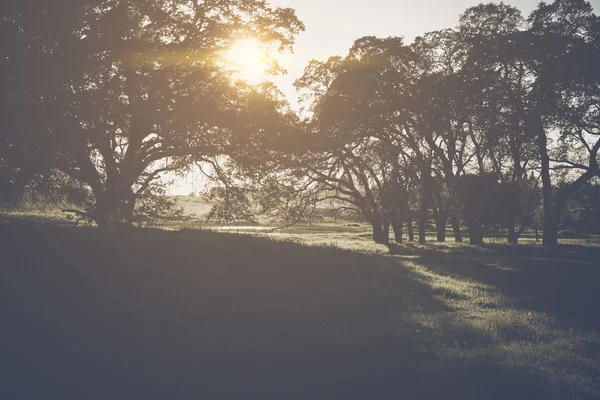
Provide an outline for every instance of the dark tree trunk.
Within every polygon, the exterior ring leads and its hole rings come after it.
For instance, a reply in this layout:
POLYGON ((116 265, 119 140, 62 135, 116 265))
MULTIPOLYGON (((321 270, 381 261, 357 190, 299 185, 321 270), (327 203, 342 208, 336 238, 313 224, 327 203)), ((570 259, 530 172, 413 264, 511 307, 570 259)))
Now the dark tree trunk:
POLYGON ((484 231, 478 226, 469 226, 468 228, 469 232, 469 236, 470 244, 472 245, 476 245, 478 246, 483 244, 483 233, 484 231))
POLYGON ((514 225, 511 223, 508 228, 508 243, 513 244, 518 244, 519 234, 514 225))
POLYGON ((117 190, 116 188, 108 191, 102 191, 94 194, 95 198, 95 207, 90 216, 100 227, 104 226, 131 222, 136 202, 136 198, 130 189, 117 190))
POLYGON ((371 223, 373 232, 372 236, 374 241, 379 244, 387 244, 389 241, 389 223, 384 224, 381 217, 376 215, 371 218, 371 223))
POLYGON ((419 221, 419 243, 421 244, 425 244, 426 242, 426 237, 425 222, 423 218, 422 217, 419 221))
POLYGON ((408 239, 410 242, 414 242, 413 218, 413 214, 409 203, 408 196, 405 196, 404 200, 404 204, 407 227, 408 239))
POLYGON ((419 231, 419 244, 426 244, 426 224, 428 219, 428 215, 427 198, 424 187, 421 187, 421 195, 419 213, 418 229, 419 231))
POLYGON ((384 240, 383 244, 387 244, 389 243, 390 231, 390 222, 386 220, 384 220, 383 225, 383 234, 384 240))
POLYGON ((556 247, 558 244, 558 233, 561 215, 566 201, 564 202, 559 200, 554 202, 552 207, 547 214, 545 208, 544 211, 543 239, 543 245, 546 247, 556 247))
POLYGON ((557 246, 558 242, 558 222, 556 218, 554 209, 550 208, 547 213, 544 209, 543 234, 542 240, 545 247, 553 247, 557 246))
POLYGON ((451 217, 451 223, 453 231, 455 242, 463 242, 462 234, 459 220, 458 216, 455 215, 451 217))
POLYGON ((93 211, 89 214, 91 219, 100 227, 106 226, 110 224, 110 219, 111 209, 113 208, 111 198, 106 192, 102 191, 102 192, 94 192, 95 201, 95 205, 93 211))
POLYGON ((446 212, 441 211, 438 215, 438 216, 436 220, 436 229, 437 237, 436 235, 437 242, 445 242, 446 240, 446 227, 447 217, 446 212))
POLYGON ((400 243, 404 242, 403 241, 403 221, 398 218, 397 218, 392 225, 393 230, 394 232, 395 242, 400 243))
POLYGON ((375 243, 385 243, 384 239, 384 235, 382 227, 380 224, 372 224, 373 231, 373 235, 372 236, 375 243))
POLYGON ((134 194, 130 192, 128 195, 126 200, 124 204, 121 208, 121 215, 125 222, 131 223, 133 219, 134 209, 135 211, 136 198, 134 194))
POLYGON ((414 232, 413 225, 412 214, 409 210, 407 220, 407 228, 408 238, 409 242, 414 242, 414 232))
POLYGON ((556 218, 555 206, 550 173, 550 159, 547 148, 547 137, 540 117, 538 115, 535 121, 533 121, 534 127, 537 132, 538 150, 539 150, 541 166, 542 191, 544 211, 543 222, 543 246, 548 247, 555 247, 558 243, 558 221, 556 218))
POLYGON ((107 226, 109 224, 106 217, 104 215, 100 215, 96 212, 94 212, 90 217, 90 219, 94 221, 100 228, 107 226))

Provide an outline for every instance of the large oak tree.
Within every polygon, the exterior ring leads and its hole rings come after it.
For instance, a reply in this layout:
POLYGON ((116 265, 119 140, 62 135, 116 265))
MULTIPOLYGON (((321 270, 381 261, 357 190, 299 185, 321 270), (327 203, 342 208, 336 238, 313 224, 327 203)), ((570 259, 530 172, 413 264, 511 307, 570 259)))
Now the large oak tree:
POLYGON ((90 216, 100 225, 130 219, 138 198, 151 188, 164 172, 177 170, 193 162, 241 151, 238 141, 264 132, 265 119, 255 105, 270 101, 271 91, 234 83, 223 61, 223 51, 237 39, 250 36, 263 42, 275 44, 281 51, 291 49, 295 35, 304 28, 292 9, 272 8, 266 1, 252 0, 233 1, 213 0, 65 0, 61 1, 15 1, 6 7, 1 30, 11 45, 5 49, 3 60, 7 65, 3 82, 9 95, 6 101, 15 112, 10 128, 12 136, 27 138, 18 143, 31 142, 41 155, 30 164, 64 172, 72 179, 87 185, 93 194, 90 216))

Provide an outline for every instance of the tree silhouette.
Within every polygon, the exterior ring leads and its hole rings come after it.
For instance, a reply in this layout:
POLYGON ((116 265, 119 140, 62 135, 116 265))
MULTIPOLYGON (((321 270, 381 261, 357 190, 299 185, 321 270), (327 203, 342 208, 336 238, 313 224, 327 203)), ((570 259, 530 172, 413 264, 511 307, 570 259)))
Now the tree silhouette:
POLYGON ((48 167, 65 172, 71 179, 87 184, 93 194, 92 217, 99 225, 131 219, 136 202, 164 172, 179 170, 191 162, 216 157, 236 150, 236 139, 256 130, 261 121, 258 114, 248 109, 258 96, 269 102, 269 91, 257 89, 241 84, 233 84, 220 55, 235 39, 249 35, 265 42, 277 43, 282 51, 292 46, 294 37, 303 27, 291 9, 273 9, 263 2, 255 0, 207 2, 185 0, 167 1, 141 1, 94 0, 90 1, 45 2, 39 8, 36 1, 17 6, 2 22, 15 42, 13 51, 22 58, 12 63, 21 62, 32 70, 12 69, 7 82, 18 89, 27 88, 13 103, 23 104, 35 114, 34 125, 21 117, 16 128, 26 131, 38 145, 43 143, 51 157, 48 167), (23 79, 21 83, 13 83, 13 79, 23 79))
POLYGON ((98 225, 131 220, 137 203, 147 208, 149 196, 165 172, 180 171, 194 164, 209 168, 216 187, 210 194, 217 202, 210 216, 221 221, 256 220, 256 213, 289 224, 316 217, 318 205, 326 203, 334 208, 359 214, 372 225, 374 241, 388 243, 392 227, 396 241, 402 240, 405 223, 413 240, 413 219, 417 216, 420 243, 426 242, 426 228, 433 219, 437 241, 445 241, 448 223, 457 242, 462 240, 462 226, 466 225, 472 243, 480 244, 491 227, 504 229, 509 243, 517 243, 525 229, 538 224, 539 204, 543 203, 544 245, 556 246, 562 213, 571 200, 600 176, 600 71, 600 19, 586 0, 558 0, 540 4, 526 19, 517 8, 501 3, 482 4, 466 9, 456 27, 427 33, 408 44, 400 37, 363 37, 356 40, 345 56, 310 62, 295 84, 308 119, 303 122, 272 83, 252 85, 234 81, 222 58, 223 51, 237 39, 249 36, 288 50, 302 26, 291 9, 273 9, 263 1, 70 0, 38 3, 31 0, 2 5, 3 62, 3 106, 8 116, 0 138, 0 203, 6 204, 27 186, 88 189, 92 196, 81 196, 98 225))

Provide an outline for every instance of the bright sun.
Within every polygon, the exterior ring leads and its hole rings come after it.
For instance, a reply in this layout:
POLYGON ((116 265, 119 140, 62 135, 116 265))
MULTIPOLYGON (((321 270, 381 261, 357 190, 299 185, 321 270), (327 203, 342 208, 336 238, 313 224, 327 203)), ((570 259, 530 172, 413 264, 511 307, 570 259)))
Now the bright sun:
POLYGON ((266 71, 269 69, 268 54, 263 44, 258 40, 251 38, 237 40, 227 52, 226 60, 229 65, 235 72, 235 76, 239 79, 245 80, 252 84, 257 83, 264 79, 266 71))

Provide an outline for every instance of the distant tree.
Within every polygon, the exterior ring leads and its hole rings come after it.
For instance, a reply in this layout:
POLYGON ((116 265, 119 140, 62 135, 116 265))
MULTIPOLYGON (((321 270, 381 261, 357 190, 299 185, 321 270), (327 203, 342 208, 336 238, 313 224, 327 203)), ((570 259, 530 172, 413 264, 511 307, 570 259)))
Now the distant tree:
MULTIPOLYGON (((525 22, 517 10, 504 4, 479 5, 470 9, 461 17, 460 36, 465 46, 464 69, 473 84, 467 86, 476 96, 474 114, 481 129, 481 135, 473 137, 474 145, 488 152, 478 152, 479 169, 484 172, 486 160, 495 174, 505 183, 512 183, 516 193, 525 189, 527 173, 533 170, 540 174, 544 207, 544 245, 556 246, 560 215, 568 199, 598 173, 598 151, 600 147, 600 133, 597 115, 600 76, 597 69, 591 68, 600 57, 599 21, 588 2, 583 0, 557 0, 550 4, 542 2, 525 22), (559 187, 555 186, 558 181, 567 182, 559 187)), ((507 216, 510 242, 519 237, 515 214, 507 216)))
POLYGON ((588 183, 572 196, 565 206, 565 209, 561 217, 560 229, 570 229, 585 233, 596 234, 600 234, 600 186, 596 183, 588 183))
POLYGON ((600 120, 598 116, 598 105, 600 101, 600 72, 594 67, 600 60, 600 18, 593 14, 591 4, 583 0, 557 0, 550 4, 541 3, 528 19, 530 27, 525 36, 528 44, 524 56, 528 71, 532 75, 530 107, 526 110, 525 122, 529 130, 536 135, 541 166, 541 178, 543 186, 544 218, 544 246, 553 246, 557 245, 557 234, 561 214, 568 200, 588 182, 600 173, 598 162, 598 153, 600 149, 600 120), (568 170, 570 176, 567 183, 558 188, 554 185, 553 171, 568 170))
POLYGON ((353 188, 339 199, 366 210, 365 217, 373 221, 374 237, 387 242, 387 230, 401 201, 402 191, 389 185, 412 175, 418 181, 420 240, 425 241, 425 226, 431 210, 436 223, 438 241, 444 241, 447 219, 453 224, 456 241, 460 240, 459 214, 467 222, 472 243, 480 243, 486 231, 493 225, 505 227, 510 243, 516 243, 524 230, 535 223, 540 197, 537 181, 541 181, 544 216, 544 244, 551 247, 557 243, 558 222, 566 201, 599 173, 600 127, 598 115, 600 73, 593 66, 600 60, 600 24, 589 3, 583 0, 556 0, 552 4, 542 3, 526 20, 516 8, 503 4, 484 4, 469 8, 462 14, 457 28, 428 33, 407 47, 400 38, 365 37, 356 41, 346 57, 332 57, 326 62, 311 62, 297 85, 304 97, 311 102, 311 129, 318 133, 320 149, 313 149, 321 158, 306 159, 310 168, 318 166, 321 179, 328 182, 322 188, 337 191, 353 188))
POLYGON ((373 37, 365 37, 356 41, 345 58, 333 57, 325 62, 312 61, 296 84, 302 97, 311 103, 312 116, 306 138, 308 142, 312 144, 304 156, 297 159, 299 171, 312 183, 311 189, 321 191, 321 199, 333 200, 360 213, 372 224, 374 241, 387 244, 390 236, 390 226, 395 230, 396 241, 402 238, 401 223, 411 220, 408 194, 410 190, 410 182, 416 179, 414 158, 423 158, 415 138, 404 132, 401 121, 404 115, 393 115, 402 111, 392 105, 396 101, 403 101, 401 97, 411 85, 410 76, 410 63, 413 58, 410 48, 404 45, 401 38, 378 39, 373 37), (413 146, 401 146, 408 140, 413 146))
POLYGON ((589 183, 582 188, 577 194, 574 199, 581 209, 576 227, 579 231, 594 234, 600 234, 600 184, 596 182, 594 183, 589 183))
POLYGON ((535 177, 534 176, 516 181, 505 181, 500 183, 500 191, 498 201, 499 226, 507 230, 508 234, 508 243, 517 244, 521 235, 525 230, 534 226, 536 221, 536 211, 542 205, 541 190, 535 177))
POLYGON ((501 198, 502 188, 500 184, 494 176, 488 175, 483 176, 477 175, 465 175, 459 178, 457 185, 457 190, 458 198, 462 207, 462 214, 468 229, 469 239, 471 245, 479 245, 483 244, 483 239, 488 230, 493 226, 499 224, 501 220, 501 198))
POLYGON ((488 3, 469 8, 461 16, 457 32, 462 51, 462 74, 470 99, 466 106, 471 114, 471 139, 476 150, 479 174, 493 173, 503 185, 504 219, 502 225, 507 230, 509 243, 515 243, 528 224, 525 199, 533 194, 527 173, 537 166, 537 157, 535 136, 527 130, 523 121, 523 110, 528 106, 527 89, 530 83, 523 59, 514 56, 517 48, 522 45, 521 36, 526 23, 519 10, 503 3, 488 3))

